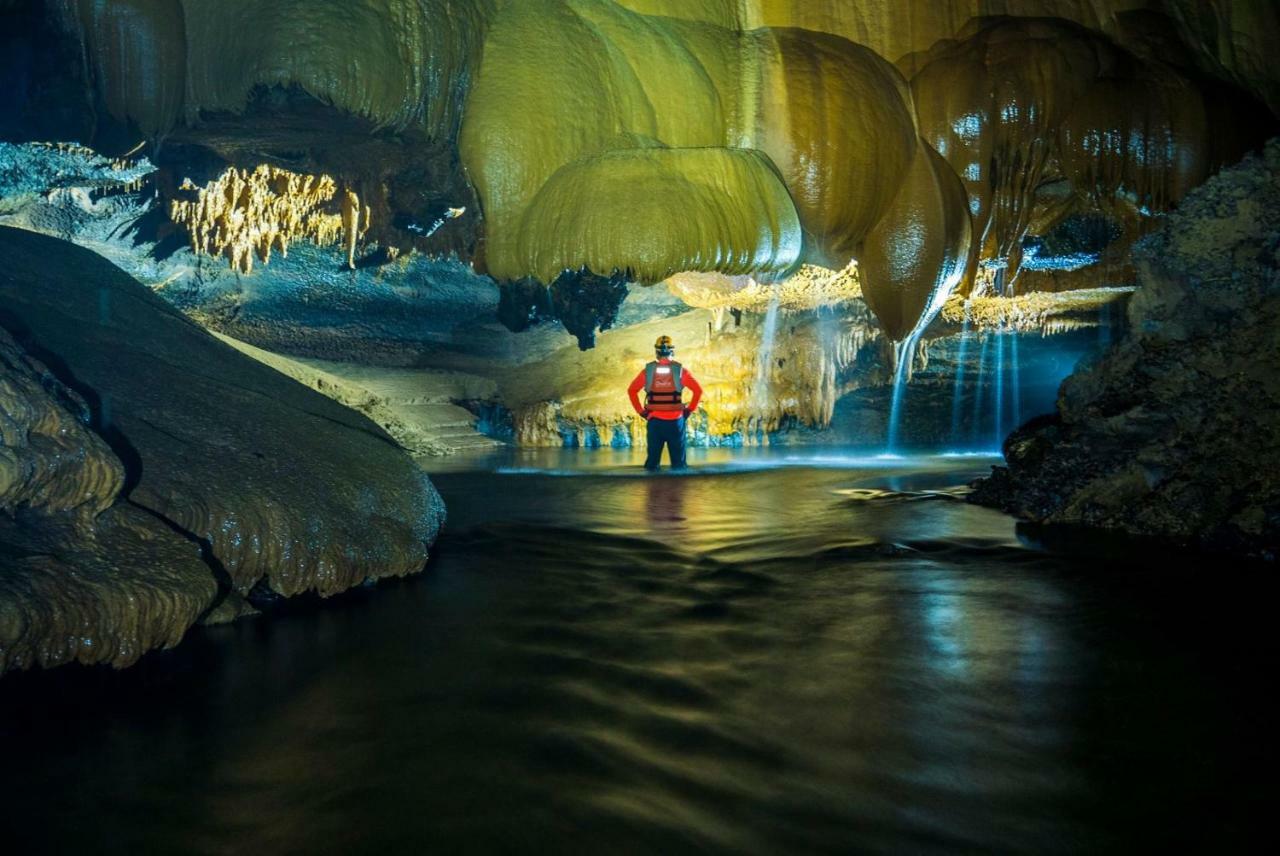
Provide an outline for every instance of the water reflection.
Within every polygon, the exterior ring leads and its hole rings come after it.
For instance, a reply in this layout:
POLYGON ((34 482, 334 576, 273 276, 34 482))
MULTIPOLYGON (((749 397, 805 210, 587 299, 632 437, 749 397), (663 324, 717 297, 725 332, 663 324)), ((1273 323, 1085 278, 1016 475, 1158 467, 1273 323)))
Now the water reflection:
MULTIPOLYGON (((637 515, 643 519, 647 519, 650 524, 650 534, 661 543, 679 543, 675 540, 687 531, 688 519, 685 515, 685 496, 688 480, 683 478, 654 478, 646 481, 645 506, 637 515)), ((695 517, 698 509, 694 509, 695 517)))
MULTIPOLYGON (((125 674, 74 672, 0 681, 0 729, 12 791, 3 802, 13 851, 217 852, 256 847, 297 852, 553 851, 558 852, 1128 852, 1162 845, 1230 847, 1251 826, 1250 769, 1256 769, 1262 684, 1235 681, 1223 663, 1264 675, 1270 651, 1263 596, 1234 603, 1220 571, 1211 581, 1120 560, 1063 557, 1024 548, 1009 518, 958 502, 955 489, 985 467, 986 461, 876 463, 867 467, 785 465, 634 479, 610 468, 588 475, 559 457, 563 475, 454 473, 436 479, 450 506, 450 525, 426 576, 253 622, 202 632, 173 653, 125 674)), ((1268 577, 1248 580, 1255 595, 1275 585, 1268 577)))

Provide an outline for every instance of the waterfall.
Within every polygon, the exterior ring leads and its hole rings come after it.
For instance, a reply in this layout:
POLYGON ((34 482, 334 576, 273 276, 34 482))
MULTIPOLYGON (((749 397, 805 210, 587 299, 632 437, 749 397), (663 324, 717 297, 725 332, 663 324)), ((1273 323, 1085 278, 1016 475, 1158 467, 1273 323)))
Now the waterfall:
POLYGON ((755 412, 756 430, 762 443, 766 433, 768 409, 771 398, 770 392, 773 354, 775 343, 779 311, 779 292, 774 288, 766 311, 758 360, 756 385, 753 396, 753 408, 755 412))
POLYGON ((1011 371, 1012 425, 1011 430, 1015 430, 1022 425, 1021 406, 1021 398, 1022 394, 1019 359, 1019 334, 1014 330, 1011 335, 1010 345, 1011 353, 1011 371))
POLYGON ((765 315, 760 356, 760 365, 761 381, 768 383, 770 372, 770 366, 776 335, 779 307, 779 297, 776 287, 772 293, 765 315))
POLYGON ((991 336, 986 333, 981 334, 982 342, 979 363, 974 382, 975 386, 973 412, 970 435, 974 448, 978 447, 981 440, 981 429, 983 396, 986 367, 991 336))
POLYGON ((1004 431, 1004 402, 1005 382, 1004 345, 1005 335, 1004 331, 997 331, 995 335, 996 341, 996 361, 993 381, 994 385, 994 412, 993 421, 995 448, 1003 447, 1004 431))
POLYGON ((885 454, 890 455, 898 455, 898 440, 906 389, 916 348, 922 332, 922 326, 919 326, 903 341, 894 345, 896 360, 892 398, 885 454))
POLYGON ((958 351, 956 373, 953 397, 953 409, 950 439, 952 443, 958 442, 960 431, 965 363, 970 336, 971 312, 971 304, 966 300, 960 344, 958 351))

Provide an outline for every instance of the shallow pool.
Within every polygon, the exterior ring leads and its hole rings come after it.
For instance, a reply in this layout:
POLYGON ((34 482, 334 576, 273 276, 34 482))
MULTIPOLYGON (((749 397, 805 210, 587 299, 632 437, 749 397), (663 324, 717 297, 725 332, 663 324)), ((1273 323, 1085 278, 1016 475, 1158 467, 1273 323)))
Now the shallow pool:
POLYGON ((320 603, 287 604, 270 618, 196 632, 181 646, 124 673, 76 668, 0 680, 6 832, 14 852, 527 852, 1127 852, 1168 847, 1243 847, 1263 811, 1273 741, 1263 691, 1270 665, 1271 576, 1248 567, 1201 566, 1130 545, 1045 535, 960 500, 964 485, 994 462, 980 457, 893 459, 837 452, 739 454, 709 450, 688 475, 644 477, 627 453, 560 452, 485 461, 485 470, 436 473, 451 517, 426 574, 320 603))

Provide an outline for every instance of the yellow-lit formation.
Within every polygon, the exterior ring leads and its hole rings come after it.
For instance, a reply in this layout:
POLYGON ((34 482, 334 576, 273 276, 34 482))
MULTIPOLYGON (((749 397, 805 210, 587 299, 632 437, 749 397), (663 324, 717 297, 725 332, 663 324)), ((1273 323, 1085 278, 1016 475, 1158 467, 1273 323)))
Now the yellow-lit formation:
POLYGON ((1021 332, 1057 333, 1079 328, 1096 326, 1100 309, 1127 300, 1134 290, 1129 287, 1102 287, 1081 289, 1058 293, 1039 292, 1013 297, 979 297, 966 300, 957 296, 946 303, 941 314, 942 321, 957 326, 967 323, 974 329, 995 330, 1015 330, 1021 332))
POLYGON ((548 282, 564 270, 623 271, 646 283, 693 271, 778 280, 803 262, 838 268, 865 254, 861 287, 892 338, 904 338, 961 278, 970 250, 966 203, 957 183, 918 136, 908 83, 893 66, 870 50, 830 34, 783 29, 743 29, 667 16, 677 7, 659 3, 622 4, 583 0, 529 0, 503 8, 491 24, 484 56, 468 99, 459 141, 461 156, 483 204, 486 226, 485 265, 499 281, 532 276, 548 282))
POLYGON ((761 282, 751 277, 732 277, 716 273, 685 272, 674 276, 665 281, 667 288, 689 306, 710 310, 716 315, 716 327, 722 326, 723 314, 730 310, 765 312, 772 303, 784 311, 803 311, 836 306, 863 298, 857 263, 851 263, 842 270, 836 271, 814 265, 803 265, 793 274, 776 283, 761 282))
POLYGON ((1194 85, 1167 66, 1139 60, 1099 34, 1059 21, 1007 19, 970 25, 957 40, 942 41, 928 51, 899 61, 910 72, 922 136, 941 154, 964 183, 982 258, 1006 260, 1007 279, 1013 281, 1020 270, 1022 241, 1035 221, 1042 229, 1076 211, 1125 208, 1150 212, 1164 212, 1207 176, 1211 138, 1203 96, 1194 85), (1045 195, 1044 188, 1065 184, 1068 192, 1045 195))
POLYGON ((201 189, 185 182, 183 189, 195 192, 195 199, 173 201, 170 218, 188 230, 193 251, 213 256, 226 256, 234 270, 247 274, 252 272, 256 256, 265 266, 274 250, 286 256, 291 242, 307 239, 321 246, 344 242, 349 266, 353 266, 357 242, 369 230, 370 213, 352 190, 343 191, 338 214, 327 210, 337 193, 337 185, 330 176, 307 176, 263 164, 251 172, 232 168, 201 189))
MULTIPOLYGON (((794 0, 289 0, 269 4, 248 0, 59 0, 58 7, 83 42, 99 95, 110 111, 148 134, 161 134, 211 111, 241 112, 260 87, 297 87, 342 111, 452 144, 480 202, 484 247, 476 263, 501 282, 531 277, 550 283, 565 270, 626 274, 646 284, 694 271, 777 282, 805 263, 836 269, 857 258, 861 293, 891 341, 902 341, 928 324, 953 292, 1016 291, 1024 238, 1074 214, 1099 211, 1135 227, 1171 206, 1235 150, 1201 79, 1175 69, 1214 66, 1272 103, 1280 103, 1280 73, 1263 46, 1280 30, 1276 4, 1218 0, 916 0, 906 3, 794 0), (1184 49, 1178 57, 1141 35, 1156 31, 1133 22, 1157 14, 1184 49), (981 260, 999 273, 988 281, 976 278, 981 260)), ((333 221, 269 224, 263 203, 238 197, 179 212, 202 251, 227 252, 240 270, 300 234, 332 237, 333 221), (253 221, 235 218, 256 205, 253 221)), ((353 262, 354 244, 368 224, 367 206, 343 195, 337 229, 353 262)))
POLYGON ((634 415, 625 396, 618 395, 646 359, 651 359, 656 336, 667 333, 676 341, 680 360, 695 368, 705 391, 695 425, 713 435, 741 434, 745 443, 767 442, 765 436, 791 418, 816 427, 830 424, 836 401, 848 390, 839 379, 862 348, 877 337, 874 320, 864 308, 855 307, 842 317, 819 320, 812 314, 796 314, 780 321, 780 330, 769 358, 763 357, 761 324, 755 319, 712 336, 708 329, 709 313, 699 310, 610 332, 596 349, 575 355, 571 361, 556 352, 535 363, 523 365, 500 383, 502 399, 512 408, 517 444, 525 446, 562 446, 561 423, 589 427, 599 432, 606 444, 615 432, 626 432, 634 444, 644 444, 644 423, 634 415))
POLYGON ((425 128, 430 135, 446 138, 455 133, 468 79, 466 71, 484 36, 486 19, 496 0, 279 0, 267 4, 258 0, 55 0, 67 21, 78 31, 96 70, 101 96, 113 114, 133 122, 147 134, 163 133, 185 121, 195 121, 202 111, 242 111, 257 87, 298 85, 320 100, 385 126, 425 128))

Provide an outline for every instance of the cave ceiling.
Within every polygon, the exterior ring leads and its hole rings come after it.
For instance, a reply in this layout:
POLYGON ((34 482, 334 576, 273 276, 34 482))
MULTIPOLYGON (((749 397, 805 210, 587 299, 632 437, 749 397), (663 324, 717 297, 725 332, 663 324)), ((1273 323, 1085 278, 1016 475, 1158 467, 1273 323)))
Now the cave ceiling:
POLYGON ((687 271, 782 281, 806 264, 841 271, 856 259, 861 293, 890 338, 901 341, 936 315, 949 295, 1015 287, 1027 239, 1084 213, 1107 216, 1132 233, 1269 133, 1280 98, 1280 73, 1268 59, 1280 39, 1280 6, 1243 0, 500 0, 283 0, 270 4, 249 0, 50 0, 40 5, 0 3, 18 31, 50 41, 45 60, 14 49, 4 74, 22 82, 3 128, 8 138, 47 132, 59 122, 81 141, 122 152, 143 139, 159 169, 158 192, 180 203, 184 178, 212 185, 227 165, 329 175, 361 204, 368 240, 396 248, 458 253, 501 282, 552 283, 569 272, 652 284, 687 271), (458 226, 429 237, 422 226, 449 209, 466 212, 458 226), (84 105, 77 115, 48 117, 38 107, 55 102, 84 105))

